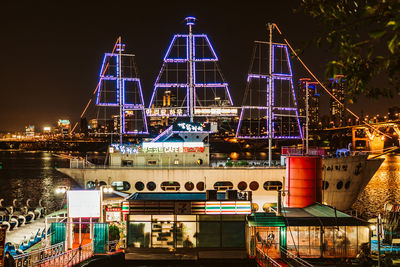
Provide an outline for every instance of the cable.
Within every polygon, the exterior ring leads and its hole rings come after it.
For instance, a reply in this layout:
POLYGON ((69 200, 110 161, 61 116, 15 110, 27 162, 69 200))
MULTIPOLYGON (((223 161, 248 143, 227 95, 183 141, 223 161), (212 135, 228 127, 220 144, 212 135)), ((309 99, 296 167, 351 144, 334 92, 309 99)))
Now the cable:
MULTIPOLYGON (((301 59, 283 35, 279 28, 276 24, 273 24, 273 25, 284 40, 284 41, 289 48, 299 61, 302 65, 307 71, 318 83, 334 100, 353 116, 357 119, 361 119, 353 112, 348 108, 333 95, 319 80, 311 71, 301 59)), ((392 138, 392 137, 379 130, 379 129, 364 121, 363 123, 378 132, 387 137, 392 138)))
MULTIPOLYGON (((89 100, 85 108, 81 114, 80 117, 80 119, 83 118, 83 117, 89 106, 92 101, 93 96, 96 94, 99 88, 101 83, 101 79, 100 79, 89 100)), ((117 47, 118 44, 122 45, 121 44, 121 37, 118 37, 117 40, 114 45, 113 49, 111 53, 112 55, 117 47)), ((108 68, 109 64, 109 62, 107 62, 107 63, 101 74, 101 77, 104 76, 104 75, 108 68)), ((71 133, 73 133, 78 124, 78 121, 77 121, 71 131, 71 133)))

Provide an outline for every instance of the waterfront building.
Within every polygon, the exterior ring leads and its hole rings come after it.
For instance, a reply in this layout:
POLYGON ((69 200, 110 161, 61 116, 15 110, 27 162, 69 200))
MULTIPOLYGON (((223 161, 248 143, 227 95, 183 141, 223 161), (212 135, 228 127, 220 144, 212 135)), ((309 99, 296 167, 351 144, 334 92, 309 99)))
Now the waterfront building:
POLYGON ((25 133, 26 137, 33 138, 35 135, 35 126, 33 125, 28 125, 30 126, 26 126, 25 129, 25 133))
MULTIPOLYGON (((328 84, 328 88, 329 90, 332 94, 340 103, 345 104, 345 89, 346 91, 344 76, 342 75, 336 75, 335 77, 330 79, 328 84)), ((334 124, 330 126, 343 126, 345 122, 345 106, 342 105, 338 103, 335 99, 331 98, 330 99, 330 111, 331 123, 333 123, 334 124)))
POLYGON ((71 124, 69 120, 65 119, 59 119, 57 123, 58 129, 60 134, 64 135, 68 135, 70 132, 71 128, 71 124))
POLYGON ((306 107, 307 109, 307 99, 306 92, 307 94, 306 84, 308 84, 308 110, 309 118, 308 127, 311 129, 316 129, 319 127, 320 117, 320 95, 317 90, 317 82, 311 82, 311 79, 307 78, 301 78, 298 83, 299 101, 299 114, 302 124, 305 125, 306 107))

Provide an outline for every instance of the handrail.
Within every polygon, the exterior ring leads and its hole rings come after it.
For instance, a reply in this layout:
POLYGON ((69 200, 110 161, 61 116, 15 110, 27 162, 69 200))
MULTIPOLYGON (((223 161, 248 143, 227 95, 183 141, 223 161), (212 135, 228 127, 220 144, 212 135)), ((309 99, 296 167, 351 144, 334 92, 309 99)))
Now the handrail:
POLYGON ((275 267, 282 267, 282 265, 281 265, 264 252, 263 250, 258 247, 256 249, 256 260, 257 260, 259 264, 263 264, 264 267, 270 266, 275 267), (265 264, 262 262, 259 261, 264 260, 265 262, 265 264), (260 260, 259 254, 262 258, 260 260))
POLYGON ((314 267, 313 265, 303 259, 292 253, 285 248, 284 247, 280 247, 281 251, 283 251, 288 257, 292 259, 301 266, 304 267, 314 267))

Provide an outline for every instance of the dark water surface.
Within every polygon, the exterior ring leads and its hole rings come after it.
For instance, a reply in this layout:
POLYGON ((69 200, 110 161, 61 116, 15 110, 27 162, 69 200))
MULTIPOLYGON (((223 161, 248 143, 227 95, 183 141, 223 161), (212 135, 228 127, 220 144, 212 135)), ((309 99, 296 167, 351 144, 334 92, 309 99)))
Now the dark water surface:
MULTIPOLYGON (((0 151, 0 199, 3 198, 6 205, 12 205, 12 200, 16 198, 25 203, 26 199, 31 198, 35 206, 38 203, 39 199, 43 199, 43 203, 51 212, 61 207, 63 200, 63 196, 59 196, 54 193, 57 186, 68 186, 72 188, 78 188, 77 184, 70 178, 56 170, 57 167, 69 167, 69 159, 64 159, 54 156, 49 152, 20 152, 0 151)), ((400 204, 400 155, 391 154, 383 156, 385 160, 356 202, 353 207, 362 217, 369 218, 376 215, 382 211, 385 203, 400 204)))
POLYGON ((30 198, 32 201, 32 206, 36 206, 41 198, 43 206, 47 207, 49 212, 59 209, 62 205, 65 196, 55 195, 55 188, 58 186, 68 186, 72 188, 76 188, 77 184, 67 176, 56 171, 56 167, 66 167, 70 164, 68 160, 53 156, 48 152, 26 152, 18 151, 14 152, 6 151, 0 151, 0 198, 4 199, 3 205, 11 205, 13 200, 16 199, 25 204, 26 199, 30 198))

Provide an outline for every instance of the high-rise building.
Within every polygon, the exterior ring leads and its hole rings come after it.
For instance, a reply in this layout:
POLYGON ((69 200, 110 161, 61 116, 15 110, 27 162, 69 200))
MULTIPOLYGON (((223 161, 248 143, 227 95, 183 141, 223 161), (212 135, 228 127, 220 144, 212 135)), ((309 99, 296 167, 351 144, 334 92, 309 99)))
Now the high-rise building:
POLYGON ((306 95, 307 89, 306 91, 306 86, 308 83, 308 104, 309 126, 310 129, 317 129, 320 121, 320 112, 319 114, 320 106, 320 95, 317 90, 317 82, 311 82, 311 79, 307 78, 301 78, 298 83, 299 101, 298 106, 299 110, 299 114, 301 118, 302 125, 305 125, 306 120, 305 115, 306 117, 306 108, 307 104, 306 102, 307 98, 306 95))
POLYGON ((329 89, 332 94, 338 101, 337 101, 331 97, 330 100, 330 116, 334 126, 343 126, 345 121, 345 107, 341 104, 345 104, 345 83, 344 76, 342 75, 336 75, 335 77, 330 79, 328 86, 329 89))

